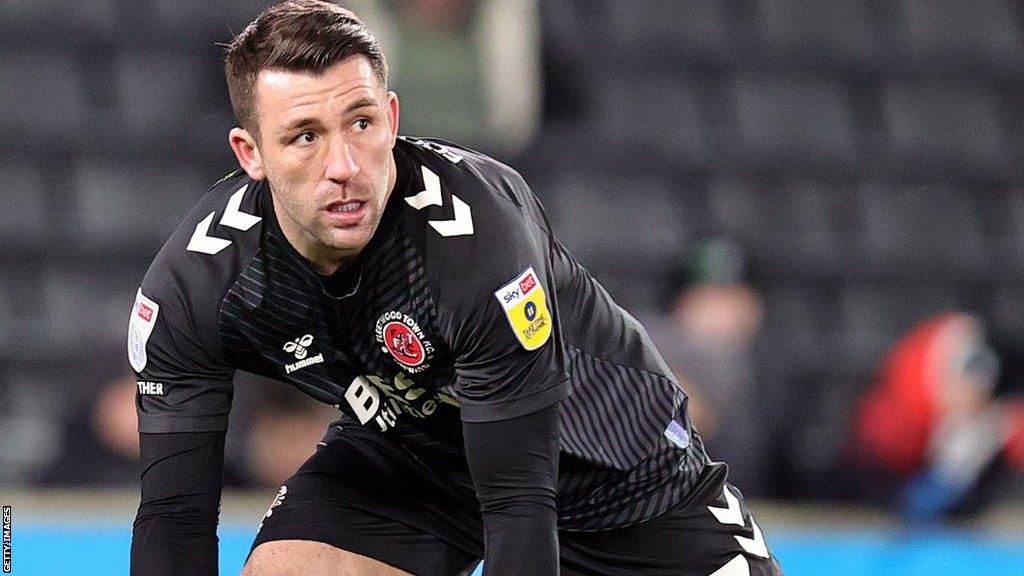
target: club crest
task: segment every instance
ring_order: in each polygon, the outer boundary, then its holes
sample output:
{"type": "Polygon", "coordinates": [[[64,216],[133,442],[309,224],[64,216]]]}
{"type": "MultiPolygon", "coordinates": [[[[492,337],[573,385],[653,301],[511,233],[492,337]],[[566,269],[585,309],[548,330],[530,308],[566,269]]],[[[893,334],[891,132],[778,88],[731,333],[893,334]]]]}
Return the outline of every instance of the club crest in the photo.
{"type": "Polygon", "coordinates": [[[391,311],[383,314],[377,319],[375,326],[375,336],[382,352],[389,353],[393,359],[410,373],[416,373],[426,370],[429,366],[428,361],[434,351],[433,345],[425,336],[422,330],[416,321],[408,315],[398,311],[391,311]]]}

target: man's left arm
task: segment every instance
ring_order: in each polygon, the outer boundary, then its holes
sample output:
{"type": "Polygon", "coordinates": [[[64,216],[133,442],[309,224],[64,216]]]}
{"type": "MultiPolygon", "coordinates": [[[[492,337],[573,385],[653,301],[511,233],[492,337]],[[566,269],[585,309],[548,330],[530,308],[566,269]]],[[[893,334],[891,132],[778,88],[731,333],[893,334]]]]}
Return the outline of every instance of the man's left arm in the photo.
{"type": "Polygon", "coordinates": [[[444,255],[429,262],[426,270],[437,306],[440,331],[453,354],[465,452],[483,515],[486,575],[525,574],[544,576],[558,575],[557,488],[559,454],[558,405],[569,395],[567,357],[561,334],[552,259],[552,238],[541,207],[521,176],[506,167],[468,153],[463,161],[472,165],[477,179],[441,175],[442,188],[472,208],[473,230],[456,236],[427,234],[424,252],[444,255]]]}
{"type": "Polygon", "coordinates": [[[505,420],[482,422],[464,422],[464,438],[467,461],[473,478],[483,517],[486,556],[484,565],[486,576],[498,576],[528,574],[542,576],[557,575],[559,563],[557,529],[557,486],[559,445],[558,404],[528,414],[505,420]]]}

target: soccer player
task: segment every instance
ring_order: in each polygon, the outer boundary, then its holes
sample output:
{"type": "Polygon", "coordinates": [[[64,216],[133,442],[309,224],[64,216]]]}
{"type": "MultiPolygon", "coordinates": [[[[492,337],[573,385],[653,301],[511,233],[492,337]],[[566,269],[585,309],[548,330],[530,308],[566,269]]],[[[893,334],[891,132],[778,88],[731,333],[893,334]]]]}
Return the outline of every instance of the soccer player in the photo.
{"type": "Polygon", "coordinates": [[[387,89],[387,65],[374,37],[351,12],[320,0],[293,0],[271,7],[237,36],[226,50],[226,74],[238,127],[230,131],[230,143],[243,170],[218,182],[196,205],[154,260],[137,294],[129,325],[128,358],[138,376],[138,411],[143,463],[142,494],[132,542],[132,573],[139,576],[215,574],[224,441],[236,368],[275,378],[341,410],[312,457],[284,484],[262,522],[243,572],[247,575],[452,575],[468,573],[482,557],[488,576],[558,574],[735,576],[781,574],[738,490],[726,483],[727,467],[711,461],[687,416],[686,397],[638,322],[618,306],[554,236],[539,202],[516,171],[476,152],[440,141],[398,137],[399,99],[387,89]]]}

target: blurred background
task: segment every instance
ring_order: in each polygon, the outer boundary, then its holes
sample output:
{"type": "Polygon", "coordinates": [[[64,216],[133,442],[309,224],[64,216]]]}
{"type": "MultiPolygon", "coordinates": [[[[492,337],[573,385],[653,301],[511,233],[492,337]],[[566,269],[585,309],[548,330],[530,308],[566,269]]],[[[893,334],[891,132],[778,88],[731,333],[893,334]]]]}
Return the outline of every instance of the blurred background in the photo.
{"type": "MultiPolygon", "coordinates": [[[[440,137],[489,153],[519,169],[549,210],[556,233],[622,305],[644,321],[685,386],[712,456],[730,462],[732,479],[753,501],[789,574],[1024,574],[1024,157],[1024,1],[998,0],[354,0],[339,2],[360,14],[383,41],[402,106],[402,134],[440,137]]],[[[255,0],[0,0],[0,500],[15,504],[14,573],[124,573],[138,478],[133,382],[124,352],[128,310],[149,262],[194,201],[219,177],[237,167],[226,140],[233,125],[217,44],[227,42],[271,2],[255,0]],[[74,550],[75,569],[53,571],[54,556],[29,556],[38,548],[74,550]]],[[[285,386],[239,373],[229,439],[223,574],[236,571],[274,489],[310,452],[333,413],[285,386]]]]}

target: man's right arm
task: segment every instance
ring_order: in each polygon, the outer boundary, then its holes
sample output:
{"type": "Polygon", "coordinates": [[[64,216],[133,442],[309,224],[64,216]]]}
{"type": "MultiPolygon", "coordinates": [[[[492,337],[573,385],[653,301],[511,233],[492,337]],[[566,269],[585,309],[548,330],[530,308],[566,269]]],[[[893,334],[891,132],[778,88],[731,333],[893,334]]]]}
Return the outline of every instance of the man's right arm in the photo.
{"type": "Polygon", "coordinates": [[[131,576],[190,575],[216,575],[218,571],[218,545],[216,532],[222,484],[225,436],[232,397],[231,370],[220,357],[216,332],[210,324],[217,319],[214,303],[189,300],[179,296],[183,292],[147,284],[152,276],[165,279],[173,274],[153,274],[148,276],[138,294],[129,326],[129,360],[138,377],[137,407],[139,420],[141,467],[141,501],[134,526],[131,553],[131,576]],[[142,289],[152,294],[153,298],[146,297],[142,289]]]}
{"type": "Polygon", "coordinates": [[[166,576],[186,574],[200,576],[216,576],[218,572],[218,543],[216,532],[221,492],[225,432],[141,433],[140,440],[142,465],[141,486],[141,502],[134,525],[131,552],[131,576],[166,576]]]}
{"type": "Polygon", "coordinates": [[[224,439],[231,407],[234,365],[222,351],[222,307],[226,295],[259,247],[262,227],[250,224],[244,230],[227,225],[211,225],[212,221],[222,222],[229,209],[243,212],[259,223],[259,188],[240,175],[219,181],[188,214],[155,257],[137,293],[129,320],[127,349],[129,362],[138,377],[136,402],[141,446],[141,501],[134,527],[131,554],[131,574],[138,576],[170,574],[217,574],[218,559],[216,531],[223,472],[224,439]],[[201,239],[219,237],[218,249],[211,253],[201,239]]]}

